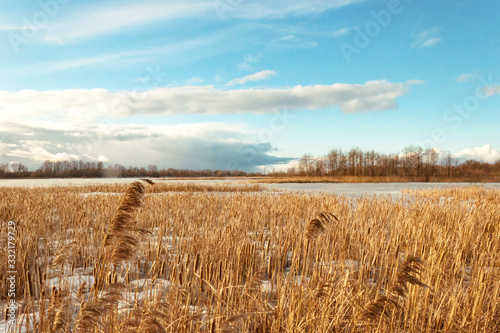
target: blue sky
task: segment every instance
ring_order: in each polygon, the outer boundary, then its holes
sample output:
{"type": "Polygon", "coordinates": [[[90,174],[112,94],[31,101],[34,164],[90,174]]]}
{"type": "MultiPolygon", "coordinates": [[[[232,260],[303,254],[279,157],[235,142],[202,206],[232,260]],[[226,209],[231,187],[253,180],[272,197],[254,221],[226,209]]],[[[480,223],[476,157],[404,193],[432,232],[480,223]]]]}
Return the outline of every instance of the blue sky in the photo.
{"type": "Polygon", "coordinates": [[[471,158],[492,162],[500,157],[500,63],[499,2],[382,0],[276,1],[215,0],[203,1],[96,1],[56,0],[29,1],[5,0],[0,3],[0,163],[19,161],[35,169],[45,160],[84,159],[132,165],[156,164],[161,167],[259,170],[263,167],[285,167],[306,152],[320,157],[336,147],[345,150],[355,147],[395,154],[405,146],[416,145],[452,153],[459,159],[471,158]]]}

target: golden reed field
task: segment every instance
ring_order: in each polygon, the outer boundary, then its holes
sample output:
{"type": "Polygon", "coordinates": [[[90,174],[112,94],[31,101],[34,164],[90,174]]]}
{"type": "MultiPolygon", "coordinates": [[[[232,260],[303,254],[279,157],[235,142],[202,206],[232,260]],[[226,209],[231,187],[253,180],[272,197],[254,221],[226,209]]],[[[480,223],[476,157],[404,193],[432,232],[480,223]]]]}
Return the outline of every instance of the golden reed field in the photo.
{"type": "Polygon", "coordinates": [[[259,185],[243,186],[221,185],[215,186],[150,184],[145,181],[126,185],[1,189],[0,219],[2,224],[0,275],[0,300],[4,313],[0,326],[0,332],[110,332],[465,332],[500,332],[500,191],[480,187],[456,188],[403,193],[400,198],[378,197],[351,198],[326,194],[310,194],[269,192],[259,185]]]}

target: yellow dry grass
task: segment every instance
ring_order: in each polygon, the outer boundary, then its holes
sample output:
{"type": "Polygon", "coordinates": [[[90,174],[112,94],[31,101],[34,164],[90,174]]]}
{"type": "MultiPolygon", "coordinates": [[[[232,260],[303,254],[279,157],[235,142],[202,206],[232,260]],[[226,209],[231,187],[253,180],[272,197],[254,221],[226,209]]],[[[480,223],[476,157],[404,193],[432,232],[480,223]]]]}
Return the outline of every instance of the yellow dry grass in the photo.
{"type": "Polygon", "coordinates": [[[123,185],[105,185],[97,187],[0,188],[0,218],[3,237],[0,241],[0,301],[6,305],[7,221],[16,221],[17,299],[20,305],[18,320],[23,319],[25,332],[484,332],[500,332],[500,191],[478,187],[409,192],[394,200],[386,197],[350,198],[324,194],[272,193],[256,189],[230,190],[228,185],[208,191],[187,188],[164,194],[154,185],[140,183],[128,188],[123,185]],[[116,196],[101,192],[120,192],[116,196]]]}

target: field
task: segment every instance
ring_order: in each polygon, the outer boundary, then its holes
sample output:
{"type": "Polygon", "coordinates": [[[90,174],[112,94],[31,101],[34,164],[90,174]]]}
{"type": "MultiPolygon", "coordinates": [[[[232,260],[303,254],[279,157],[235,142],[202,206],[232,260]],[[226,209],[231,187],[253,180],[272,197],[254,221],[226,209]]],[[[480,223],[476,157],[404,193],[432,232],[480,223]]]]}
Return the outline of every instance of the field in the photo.
{"type": "Polygon", "coordinates": [[[272,192],[259,185],[184,185],[137,182],[130,186],[126,184],[58,187],[1,188],[0,220],[2,224],[0,275],[0,300],[5,316],[0,323],[0,332],[7,332],[14,319],[16,332],[366,332],[500,332],[500,190],[481,187],[452,188],[405,192],[398,199],[382,196],[351,197],[317,193],[272,192]],[[11,298],[16,299],[15,308],[10,307],[11,298]],[[8,251],[13,243],[16,252],[8,251]]]}

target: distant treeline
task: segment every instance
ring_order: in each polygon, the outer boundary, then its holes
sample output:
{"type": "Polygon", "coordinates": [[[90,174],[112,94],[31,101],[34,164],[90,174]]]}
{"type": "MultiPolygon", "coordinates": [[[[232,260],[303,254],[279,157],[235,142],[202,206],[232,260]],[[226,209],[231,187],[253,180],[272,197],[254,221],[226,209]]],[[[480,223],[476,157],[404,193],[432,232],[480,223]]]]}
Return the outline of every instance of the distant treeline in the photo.
{"type": "Polygon", "coordinates": [[[146,167],[135,167],[131,166],[127,167],[117,164],[105,166],[103,162],[88,162],[80,160],[81,161],[45,161],[40,168],[34,171],[29,171],[25,165],[19,163],[13,164],[0,164],[0,178],[90,178],[113,177],[225,177],[246,176],[250,177],[263,175],[259,173],[250,173],[234,170],[199,170],[177,169],[170,168],[166,169],[160,169],[155,165],[149,165],[146,167]]]}
{"type": "Polygon", "coordinates": [[[297,166],[289,168],[286,172],[273,172],[274,176],[284,175],[289,176],[327,176],[384,177],[400,177],[422,181],[428,181],[432,178],[465,178],[476,180],[500,179],[500,159],[493,163],[487,163],[471,160],[460,162],[449,153],[441,157],[435,149],[424,149],[420,147],[410,146],[403,149],[402,153],[392,154],[383,154],[372,151],[366,151],[356,148],[346,151],[339,149],[333,149],[326,156],[315,157],[310,154],[305,154],[301,157],[297,166]]]}
{"type": "MultiPolygon", "coordinates": [[[[326,156],[315,157],[310,154],[304,154],[300,159],[297,165],[285,171],[267,172],[267,176],[340,177],[398,177],[411,181],[432,181],[438,179],[449,179],[469,181],[500,181],[500,159],[493,163],[488,163],[471,160],[460,162],[450,154],[440,156],[436,150],[410,146],[403,149],[402,153],[392,154],[383,154],[372,151],[363,151],[357,147],[345,152],[340,149],[333,149],[326,156]]],[[[155,165],[149,165],[145,167],[128,167],[118,164],[104,166],[103,162],[81,161],[45,161],[39,169],[30,172],[25,165],[19,163],[0,164],[0,178],[71,178],[82,177],[89,178],[112,177],[226,177],[245,176],[250,177],[263,176],[262,173],[247,172],[235,170],[195,170],[166,168],[160,169],[155,165]]]]}

